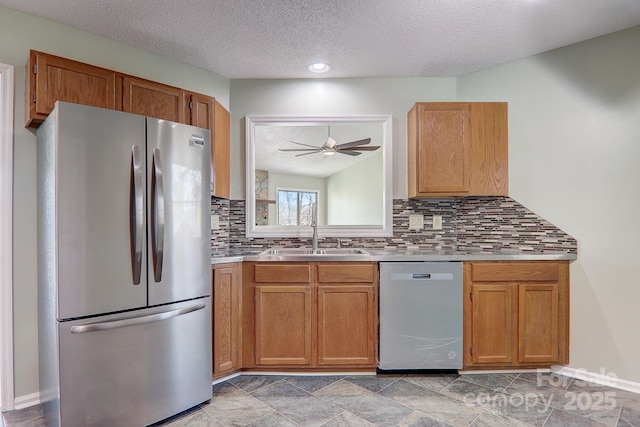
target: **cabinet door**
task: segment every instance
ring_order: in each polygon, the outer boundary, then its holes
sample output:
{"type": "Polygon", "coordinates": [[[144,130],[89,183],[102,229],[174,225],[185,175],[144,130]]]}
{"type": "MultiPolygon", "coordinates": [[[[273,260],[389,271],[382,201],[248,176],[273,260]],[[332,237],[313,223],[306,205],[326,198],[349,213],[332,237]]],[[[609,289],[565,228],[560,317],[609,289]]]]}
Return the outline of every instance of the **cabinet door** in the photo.
{"type": "Polygon", "coordinates": [[[375,299],[374,286],[368,286],[334,285],[336,286],[318,286],[318,365],[364,365],[375,366],[376,362],[375,351],[375,336],[377,331],[375,319],[376,306],[375,299]]]}
{"type": "Polygon", "coordinates": [[[519,284],[518,289],[519,298],[518,307],[518,317],[519,363],[527,363],[557,362],[559,358],[559,317],[558,306],[559,296],[557,283],[551,284],[519,284]]]}
{"type": "Polygon", "coordinates": [[[514,323],[517,300],[515,300],[514,284],[509,283],[491,284],[479,284],[473,283],[472,288],[472,340],[471,347],[473,364],[508,364],[514,362],[515,331],[514,323]]]}
{"type": "Polygon", "coordinates": [[[470,195],[508,195],[508,106],[506,102],[487,102],[477,103],[470,103],[471,119],[471,149],[470,168],[471,182],[470,195]]]}
{"type": "Polygon", "coordinates": [[[409,115],[409,126],[413,129],[409,136],[409,162],[416,164],[410,167],[410,196],[432,193],[468,193],[470,185],[469,165],[470,145],[470,115],[469,104],[463,103],[432,103],[428,104],[417,104],[409,115]]]}
{"type": "Polygon", "coordinates": [[[189,123],[194,126],[209,129],[213,132],[214,124],[214,98],[212,97],[194,93],[190,93],[186,96],[189,98],[189,123]]]}
{"type": "Polygon", "coordinates": [[[123,77],[123,111],[171,121],[185,123],[185,104],[184,91],[178,88],[150,81],[129,76],[123,77]]]}
{"type": "Polygon", "coordinates": [[[280,286],[255,286],[255,357],[256,365],[310,365],[312,350],[312,317],[311,286],[284,285],[280,286]]]}
{"type": "Polygon", "coordinates": [[[190,93],[186,96],[189,100],[189,119],[191,125],[211,130],[211,195],[222,198],[230,198],[230,115],[228,111],[212,97],[195,93],[190,93]]]}
{"type": "Polygon", "coordinates": [[[211,160],[212,164],[212,195],[222,198],[230,198],[230,113],[220,104],[214,100],[214,125],[212,129],[211,160]]]}
{"type": "Polygon", "coordinates": [[[213,298],[214,302],[213,329],[214,336],[213,343],[213,374],[218,374],[233,371],[240,368],[240,347],[242,315],[241,310],[241,270],[239,264],[216,266],[213,270],[213,298]]]}
{"type": "Polygon", "coordinates": [[[53,109],[57,100],[92,106],[111,109],[116,109],[116,73],[113,71],[39,52],[31,51],[30,56],[30,96],[27,126],[41,123],[53,109]]]}

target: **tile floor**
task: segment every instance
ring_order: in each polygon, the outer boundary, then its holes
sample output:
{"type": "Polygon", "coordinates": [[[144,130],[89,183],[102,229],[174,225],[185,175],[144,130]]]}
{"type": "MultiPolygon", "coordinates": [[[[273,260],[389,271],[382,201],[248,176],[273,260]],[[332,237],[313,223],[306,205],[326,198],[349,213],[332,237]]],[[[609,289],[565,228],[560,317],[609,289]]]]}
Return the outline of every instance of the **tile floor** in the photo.
{"type": "MultiPolygon", "coordinates": [[[[640,395],[556,375],[530,373],[502,374],[442,375],[315,376],[270,376],[242,375],[213,386],[213,397],[210,403],[201,405],[158,424],[153,427],[202,426],[462,426],[574,426],[579,427],[602,426],[640,426],[640,395]]],[[[2,420],[6,427],[43,426],[44,422],[39,406],[3,414],[2,420]]]]}

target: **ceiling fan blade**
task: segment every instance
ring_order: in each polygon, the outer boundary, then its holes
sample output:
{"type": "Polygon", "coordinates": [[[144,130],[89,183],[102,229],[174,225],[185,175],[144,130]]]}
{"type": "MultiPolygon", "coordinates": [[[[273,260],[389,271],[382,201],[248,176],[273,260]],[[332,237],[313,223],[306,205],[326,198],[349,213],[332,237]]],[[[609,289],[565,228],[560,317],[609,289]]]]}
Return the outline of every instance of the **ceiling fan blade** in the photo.
{"type": "Polygon", "coordinates": [[[361,140],[349,142],[341,144],[338,144],[336,148],[340,150],[341,149],[353,147],[363,145],[369,144],[371,142],[371,138],[367,138],[361,140]]]}
{"type": "Polygon", "coordinates": [[[319,152],[322,150],[318,148],[313,148],[315,149],[278,149],[278,151],[304,151],[319,152]]]}
{"type": "Polygon", "coordinates": [[[310,147],[318,149],[322,148],[317,146],[301,143],[293,141],[288,141],[294,144],[310,147]]]}
{"type": "Polygon", "coordinates": [[[352,147],[346,148],[342,148],[338,151],[351,151],[355,150],[360,151],[374,151],[381,147],[379,146],[360,146],[358,147],[352,147]]]}
{"type": "Polygon", "coordinates": [[[338,153],[347,155],[352,156],[357,156],[361,154],[360,152],[347,149],[348,150],[339,150],[337,151],[338,153]]]}
{"type": "Polygon", "coordinates": [[[297,157],[304,156],[321,152],[320,150],[309,150],[309,152],[308,152],[297,154],[294,156],[297,157]]]}

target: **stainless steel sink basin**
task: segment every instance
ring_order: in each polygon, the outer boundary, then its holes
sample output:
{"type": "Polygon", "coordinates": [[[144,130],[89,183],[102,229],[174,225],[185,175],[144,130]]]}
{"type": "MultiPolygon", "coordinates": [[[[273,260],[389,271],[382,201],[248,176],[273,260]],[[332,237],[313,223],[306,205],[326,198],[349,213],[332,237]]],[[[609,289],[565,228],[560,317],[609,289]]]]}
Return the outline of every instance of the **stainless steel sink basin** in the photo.
{"type": "Polygon", "coordinates": [[[340,256],[365,255],[369,255],[369,252],[363,249],[357,248],[326,248],[313,250],[309,248],[270,248],[260,253],[260,256],[296,256],[300,255],[323,256],[321,255],[340,256]]]}

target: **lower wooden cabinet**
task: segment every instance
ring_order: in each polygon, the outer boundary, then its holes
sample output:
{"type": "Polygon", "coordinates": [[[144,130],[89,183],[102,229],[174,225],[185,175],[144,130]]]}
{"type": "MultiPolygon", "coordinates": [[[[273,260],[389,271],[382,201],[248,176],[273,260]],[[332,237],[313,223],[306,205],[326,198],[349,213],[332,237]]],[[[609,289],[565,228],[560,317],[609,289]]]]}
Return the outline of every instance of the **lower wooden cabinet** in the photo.
{"type": "Polygon", "coordinates": [[[569,356],[569,270],[567,261],[529,261],[525,262],[470,262],[464,264],[464,345],[465,349],[464,364],[466,368],[547,367],[554,364],[567,364],[569,356]]]}
{"type": "Polygon", "coordinates": [[[272,286],[255,286],[255,364],[260,365],[310,365],[312,361],[312,316],[311,287],[303,285],[287,285],[281,286],[276,285],[272,286]]]}
{"type": "Polygon", "coordinates": [[[377,263],[266,263],[255,263],[245,263],[243,273],[245,280],[244,290],[243,365],[245,369],[273,368],[284,369],[345,369],[376,368],[377,328],[377,263]]]}
{"type": "Polygon", "coordinates": [[[213,339],[213,377],[215,378],[227,375],[241,369],[242,315],[242,268],[240,263],[214,265],[212,272],[213,282],[212,287],[213,309],[212,321],[213,339]]]}

